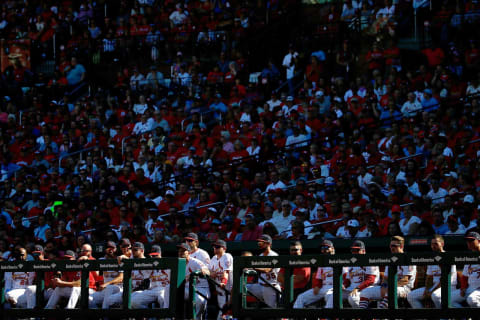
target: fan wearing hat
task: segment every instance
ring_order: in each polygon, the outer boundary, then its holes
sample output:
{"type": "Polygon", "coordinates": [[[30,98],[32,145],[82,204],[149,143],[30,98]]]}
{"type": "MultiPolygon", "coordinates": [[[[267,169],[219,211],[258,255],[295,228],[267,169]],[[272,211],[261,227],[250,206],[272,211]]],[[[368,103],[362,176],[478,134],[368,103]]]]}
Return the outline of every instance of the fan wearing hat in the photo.
{"type": "MultiPolygon", "coordinates": [[[[314,280],[312,284],[313,288],[306,291],[298,296],[295,302],[293,307],[302,309],[324,298],[327,303],[324,308],[333,308],[333,269],[330,267],[318,267],[314,280]]],[[[320,246],[320,250],[323,255],[331,255],[335,254],[335,249],[333,243],[329,240],[323,240],[320,246]]]]}
{"type": "MultiPolygon", "coordinates": [[[[388,272],[389,266],[387,266],[384,273],[384,277],[381,285],[376,285],[368,287],[361,291],[360,296],[360,308],[367,309],[370,300],[379,300],[378,308],[383,309],[388,309],[388,272]]],[[[416,266],[406,265],[408,266],[397,266],[397,273],[398,278],[397,283],[397,293],[399,298],[406,298],[409,292],[413,289],[416,277],[416,266]]],[[[405,241],[403,237],[399,236],[393,236],[390,241],[390,250],[392,254],[404,254],[404,245],[405,241]]]]}
{"type": "MultiPolygon", "coordinates": [[[[380,271],[378,266],[367,266],[363,267],[359,266],[352,266],[348,267],[344,267],[342,271],[345,282],[344,297],[348,297],[348,301],[352,308],[359,308],[360,304],[360,292],[366,288],[374,285],[378,285],[380,281],[380,271]]],[[[356,239],[352,244],[350,248],[352,254],[366,254],[366,250],[364,242],[356,239]]]]}
{"type": "MultiPolygon", "coordinates": [[[[480,306],[480,266],[479,264],[465,264],[463,270],[461,282],[461,289],[453,290],[451,295],[452,303],[452,307],[457,308],[462,308],[462,302],[466,301],[469,307],[479,308],[480,306]]],[[[477,254],[480,252],[480,233],[473,231],[469,231],[464,238],[466,240],[468,249],[477,254]]]]}
{"type": "MultiPolygon", "coordinates": [[[[196,233],[190,232],[184,238],[185,242],[189,245],[190,249],[190,256],[201,261],[207,266],[210,264],[210,257],[208,253],[204,250],[200,248],[199,247],[199,241],[198,236],[196,233]]],[[[210,208],[208,209],[213,209],[217,210],[214,208],[210,208]]]]}
{"type": "MultiPolygon", "coordinates": [[[[195,258],[190,255],[191,249],[190,245],[187,243],[183,243],[177,246],[178,250],[178,257],[186,260],[186,271],[185,275],[186,279],[184,297],[185,301],[188,301],[190,295],[189,288],[189,282],[190,274],[198,271],[205,275],[211,275],[207,265],[202,262],[202,261],[195,258]]],[[[210,292],[208,283],[205,278],[197,278],[197,284],[195,288],[197,293],[195,305],[196,314],[198,319],[202,319],[206,310],[207,306],[208,299],[210,298],[210,292]]]]}
{"type": "MultiPolygon", "coordinates": [[[[132,286],[133,291],[131,298],[133,303],[134,295],[138,294],[138,290],[145,284],[145,280],[150,278],[152,270],[133,270],[131,274],[132,286]]],[[[130,241],[127,239],[122,239],[120,245],[122,248],[122,244],[126,248],[131,248],[132,255],[131,258],[140,259],[145,259],[145,249],[143,243],[139,242],[136,242],[132,245],[130,245],[130,241]]],[[[123,300],[123,292],[119,292],[106,297],[104,303],[108,309],[114,305],[121,304],[123,300]]]]}
{"type": "MultiPolygon", "coordinates": [[[[278,273],[280,270],[280,268],[255,268],[255,270],[260,273],[257,283],[247,285],[248,290],[256,297],[258,297],[271,308],[275,308],[277,305],[277,294],[276,290],[266,284],[267,283],[273,286],[279,290],[281,290],[278,281],[278,273]]],[[[263,234],[257,240],[258,246],[261,252],[259,256],[278,256],[278,253],[277,253],[271,249],[272,243],[272,239],[269,235],[263,234]]]]}
{"type": "MultiPolygon", "coordinates": [[[[105,297],[107,297],[120,292],[123,292],[123,271],[119,270],[114,270],[110,271],[103,271],[103,283],[98,286],[97,291],[93,294],[91,299],[89,299],[89,308],[97,308],[101,306],[103,310],[107,308],[106,301],[105,297]]],[[[107,241],[105,249],[105,255],[99,260],[110,260],[117,259],[116,251],[117,249],[115,242],[111,241],[107,241]]]]}
{"type": "MultiPolygon", "coordinates": [[[[5,300],[9,303],[11,307],[18,307],[23,308],[27,307],[27,290],[28,286],[33,284],[33,280],[35,276],[35,272],[5,272],[5,300]]],[[[25,248],[21,247],[14,250],[15,261],[27,261],[27,252],[25,248]]]]}
{"type": "MultiPolygon", "coordinates": [[[[225,290],[231,291],[232,287],[233,267],[233,258],[231,254],[226,252],[227,248],[227,243],[223,240],[218,240],[212,244],[214,255],[211,260],[209,266],[210,274],[212,278],[220,283],[225,290]]],[[[223,289],[217,288],[217,298],[219,309],[219,313],[216,319],[221,319],[222,317],[223,309],[228,301],[226,299],[226,295],[223,289]]]]}
{"type": "MultiPolygon", "coordinates": [[[[441,308],[441,269],[439,265],[428,265],[426,271],[425,286],[416,289],[412,291],[407,295],[407,299],[413,309],[420,309],[424,308],[423,302],[426,298],[430,297],[437,309],[441,308]]],[[[431,248],[433,252],[441,253],[445,252],[444,247],[444,238],[440,235],[435,235],[431,241],[431,248]]],[[[456,265],[451,265],[451,282],[452,288],[456,288],[457,280],[457,272],[456,265]]]]}
{"type": "MultiPolygon", "coordinates": [[[[135,292],[135,295],[132,295],[132,308],[137,309],[146,309],[150,303],[157,301],[161,308],[168,308],[169,306],[170,269],[156,269],[152,270],[149,278],[150,282],[149,288],[145,290],[135,292]]],[[[161,258],[161,247],[157,245],[153,245],[151,251],[148,255],[152,258],[161,258]]]]}

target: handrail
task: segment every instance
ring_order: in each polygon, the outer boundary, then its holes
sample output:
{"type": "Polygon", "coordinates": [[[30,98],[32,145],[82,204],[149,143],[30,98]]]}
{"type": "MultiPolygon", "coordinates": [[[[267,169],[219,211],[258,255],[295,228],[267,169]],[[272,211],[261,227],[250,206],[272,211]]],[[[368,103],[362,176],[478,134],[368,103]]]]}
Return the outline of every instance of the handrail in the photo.
{"type": "MultiPolygon", "coordinates": [[[[339,219],[335,219],[324,221],[318,222],[310,225],[308,226],[303,226],[306,228],[312,228],[316,226],[333,223],[342,221],[347,220],[344,218],[337,218],[339,219]]],[[[279,234],[284,234],[289,232],[293,230],[292,229],[290,226],[290,228],[283,231],[279,234]]]]}
{"type": "MultiPolygon", "coordinates": [[[[214,206],[219,205],[225,205],[225,203],[223,202],[214,202],[216,203],[212,203],[196,207],[193,208],[198,209],[200,209],[214,206]]],[[[185,209],[177,211],[177,213],[181,213],[188,212],[188,209],[185,209]]],[[[159,217],[163,217],[171,215],[170,213],[166,213],[168,214],[164,214],[157,216],[159,217]]]]}
{"type": "Polygon", "coordinates": [[[97,316],[119,317],[123,316],[134,317],[140,315],[149,317],[158,316],[162,318],[170,317],[181,318],[178,313],[177,304],[184,300],[175,299],[185,280],[186,263],[185,259],[177,258],[167,258],[124,259],[120,263],[116,260],[83,260],[69,261],[63,260],[41,261],[0,261],[0,292],[4,292],[5,284],[4,280],[5,272],[35,272],[37,278],[36,285],[36,303],[39,307],[43,299],[43,294],[37,294],[43,291],[45,271],[77,271],[81,273],[80,309],[50,310],[40,308],[31,309],[19,308],[5,309],[1,306],[3,314],[15,317],[61,317],[67,316],[72,317],[97,316]],[[165,294],[169,296],[169,305],[162,308],[146,309],[131,309],[131,302],[131,274],[133,270],[165,270],[170,269],[170,285],[165,294]],[[111,271],[113,270],[124,271],[123,286],[124,290],[121,309],[90,309],[88,301],[89,273],[93,271],[111,271]]]}
{"type": "Polygon", "coordinates": [[[59,156],[58,164],[58,168],[60,171],[61,166],[61,162],[64,158],[69,157],[76,154],[80,154],[80,160],[82,160],[82,158],[81,154],[86,151],[88,151],[94,149],[98,147],[98,145],[94,146],[82,149],[77,151],[62,155],[59,156]]]}

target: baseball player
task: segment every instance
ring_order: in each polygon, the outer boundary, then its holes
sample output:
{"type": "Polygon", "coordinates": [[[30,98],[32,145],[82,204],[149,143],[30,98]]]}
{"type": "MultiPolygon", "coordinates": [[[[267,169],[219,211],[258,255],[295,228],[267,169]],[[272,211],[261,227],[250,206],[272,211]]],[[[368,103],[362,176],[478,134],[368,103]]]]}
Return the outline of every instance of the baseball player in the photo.
{"type": "MultiPolygon", "coordinates": [[[[55,276],[52,281],[52,284],[55,288],[46,305],[44,309],[54,309],[57,305],[61,297],[69,298],[66,309],[73,309],[76,305],[80,296],[81,290],[80,284],[81,280],[81,271],[71,271],[69,272],[64,272],[55,276]]],[[[94,294],[95,280],[93,272],[89,272],[89,283],[90,287],[89,291],[89,295],[94,294]]],[[[75,254],[72,250],[67,250],[64,258],[71,260],[75,260],[75,254]]],[[[82,250],[85,249],[92,248],[88,245],[82,246],[82,250]]]]}
{"type": "MultiPolygon", "coordinates": [[[[441,271],[440,266],[436,265],[427,265],[425,287],[419,288],[412,291],[407,295],[407,299],[411,306],[413,308],[417,309],[424,308],[422,301],[430,296],[436,308],[441,308],[441,289],[440,285],[441,271]]],[[[444,247],[444,238],[440,235],[435,235],[431,241],[431,247],[434,252],[445,252],[444,247]]],[[[456,265],[451,265],[451,279],[452,287],[455,288],[457,281],[457,276],[456,265]]]]}
{"type": "MultiPolygon", "coordinates": [[[[178,249],[178,257],[186,259],[187,263],[185,276],[186,276],[185,290],[184,297],[186,301],[188,301],[190,292],[189,291],[189,280],[191,272],[200,271],[205,275],[210,275],[208,268],[203,262],[197,259],[190,256],[191,249],[189,245],[185,243],[181,243],[183,244],[177,245],[178,249]]],[[[196,315],[196,319],[203,319],[206,309],[207,305],[207,301],[210,297],[210,292],[208,283],[206,279],[199,278],[197,282],[196,288],[195,288],[197,292],[195,305],[196,315]]]]}
{"type": "MultiPolygon", "coordinates": [[[[306,291],[299,295],[296,300],[294,304],[293,308],[297,309],[299,308],[303,308],[316,302],[324,298],[326,302],[325,308],[333,308],[333,269],[330,267],[319,267],[317,270],[314,283],[313,288],[306,291]]],[[[333,244],[330,240],[323,240],[320,249],[322,254],[335,255],[335,250],[333,244]]]]}
{"type": "MultiPolygon", "coordinates": [[[[93,293],[93,295],[89,297],[89,308],[96,308],[101,305],[103,309],[107,308],[106,303],[105,297],[107,297],[120,292],[123,292],[123,271],[103,271],[103,277],[104,279],[103,284],[99,285],[97,291],[93,293]]],[[[116,259],[117,257],[115,253],[116,249],[117,249],[116,244],[112,241],[108,241],[105,250],[105,256],[101,258],[102,260],[109,259],[116,259]]]]}
{"type": "MultiPolygon", "coordinates": [[[[369,287],[379,284],[380,280],[379,266],[366,266],[362,267],[358,266],[351,266],[349,267],[344,267],[342,272],[344,280],[344,296],[348,296],[348,301],[352,308],[359,308],[361,291],[369,287]]],[[[366,254],[365,245],[363,241],[357,240],[352,243],[351,250],[351,254],[366,254]]],[[[328,297],[332,299],[333,295],[328,297]]]]}
{"type": "MultiPolygon", "coordinates": [[[[462,308],[461,302],[466,301],[469,306],[477,308],[480,307],[480,264],[470,265],[466,264],[464,267],[462,277],[460,282],[462,288],[452,291],[452,306],[456,308],[462,308]]],[[[465,237],[467,244],[469,250],[476,253],[480,252],[480,234],[476,232],[468,232],[465,237]]]]}
{"type": "MultiPolygon", "coordinates": [[[[32,285],[34,277],[34,272],[5,272],[5,299],[12,307],[27,308],[27,297],[26,292],[29,285],[32,285]]],[[[21,247],[14,251],[15,261],[27,261],[27,252],[25,248],[21,247]]]]}
{"type": "MultiPolygon", "coordinates": [[[[151,270],[133,270],[131,274],[132,288],[134,292],[132,293],[132,300],[133,302],[133,293],[139,291],[143,284],[145,279],[149,278],[151,274],[151,270]]],[[[136,259],[144,259],[144,247],[143,243],[138,242],[134,243],[133,247],[128,246],[127,241],[120,244],[124,246],[123,250],[128,252],[131,248],[132,257],[136,259]]],[[[116,293],[109,296],[104,299],[104,304],[106,308],[110,308],[114,305],[122,304],[123,299],[123,290],[116,293]]]]}
{"type": "MultiPolygon", "coordinates": [[[[47,302],[54,290],[52,286],[52,281],[54,276],[53,272],[49,271],[44,273],[44,298],[47,302]]],[[[27,309],[31,309],[35,308],[36,304],[36,291],[37,285],[29,285],[26,292],[27,298],[27,309]]],[[[31,252],[36,261],[44,261],[49,260],[44,257],[44,248],[40,245],[35,245],[35,251],[31,252]]]]}
{"type": "MultiPolygon", "coordinates": [[[[258,283],[250,284],[247,285],[247,289],[256,297],[260,299],[268,305],[269,307],[274,308],[277,306],[277,291],[270,286],[266,284],[266,282],[273,286],[279,290],[281,290],[280,286],[278,282],[278,274],[281,268],[255,268],[253,269],[260,273],[260,274],[258,283]]],[[[259,256],[278,256],[278,253],[274,252],[271,248],[272,244],[272,238],[268,235],[264,234],[258,240],[257,238],[258,245],[262,252],[259,256]]]]}
{"type": "MultiPolygon", "coordinates": [[[[211,259],[209,267],[211,277],[215,280],[222,284],[222,287],[231,292],[232,287],[233,265],[233,259],[232,255],[226,252],[227,245],[225,241],[221,240],[217,240],[213,245],[215,255],[211,259]]],[[[218,314],[217,319],[222,319],[222,310],[227,302],[227,297],[224,291],[217,287],[217,296],[218,306],[220,310],[218,314]]]]}
{"type": "MultiPolygon", "coordinates": [[[[137,309],[146,309],[150,303],[157,301],[161,308],[168,308],[169,306],[170,269],[163,270],[165,269],[160,270],[156,269],[151,271],[150,278],[150,284],[147,290],[133,292],[131,300],[132,302],[132,308],[137,309]]],[[[152,252],[149,254],[151,258],[161,258],[161,247],[155,244],[152,248],[152,252]]]]}
{"type": "MultiPolygon", "coordinates": [[[[360,308],[368,308],[369,302],[371,300],[381,300],[378,306],[379,308],[384,309],[388,308],[388,265],[385,269],[383,282],[378,286],[371,286],[361,291],[360,298],[360,308]]],[[[398,278],[397,285],[397,291],[398,297],[405,298],[414,286],[416,275],[416,266],[397,266],[397,273],[398,278]]],[[[404,238],[400,236],[395,236],[391,238],[390,249],[392,253],[404,253],[404,238]]]]}
{"type": "Polygon", "coordinates": [[[198,235],[190,231],[184,239],[186,243],[190,246],[191,250],[190,252],[190,256],[201,261],[207,266],[209,266],[210,262],[210,257],[208,253],[204,250],[198,247],[199,245],[198,235]]]}

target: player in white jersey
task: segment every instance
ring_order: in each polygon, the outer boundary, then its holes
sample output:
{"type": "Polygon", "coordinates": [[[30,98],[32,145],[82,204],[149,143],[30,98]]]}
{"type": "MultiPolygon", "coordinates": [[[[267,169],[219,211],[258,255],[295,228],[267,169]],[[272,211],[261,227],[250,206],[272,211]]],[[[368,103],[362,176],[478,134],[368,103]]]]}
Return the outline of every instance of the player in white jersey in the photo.
{"type": "MultiPolygon", "coordinates": [[[[359,308],[361,291],[369,287],[380,284],[380,274],[378,266],[352,266],[350,267],[344,267],[342,271],[344,282],[343,296],[348,298],[349,304],[354,308],[359,308]]],[[[352,243],[351,250],[351,254],[366,254],[365,245],[363,241],[357,240],[352,243]]]]}
{"type": "MultiPolygon", "coordinates": [[[[407,299],[412,308],[419,309],[424,307],[422,301],[430,296],[436,308],[441,308],[441,288],[440,283],[441,273],[441,269],[439,265],[427,265],[425,286],[412,291],[407,295],[407,299]]],[[[435,235],[431,241],[431,247],[434,252],[445,252],[444,247],[444,238],[440,235],[435,235]]],[[[451,265],[451,283],[453,288],[455,288],[457,281],[457,276],[456,265],[451,265]]]]}
{"type": "MultiPolygon", "coordinates": [[[[462,308],[461,302],[466,301],[469,306],[477,308],[480,307],[480,264],[471,265],[465,264],[463,271],[461,285],[460,289],[452,291],[452,306],[455,308],[462,308]]],[[[467,244],[469,250],[476,253],[480,253],[480,234],[476,232],[468,232],[465,237],[467,244]]]]}
{"type": "MultiPolygon", "coordinates": [[[[204,250],[198,247],[199,246],[199,242],[197,234],[196,234],[192,232],[188,233],[186,237],[184,237],[185,242],[190,246],[191,250],[189,254],[191,257],[201,261],[207,266],[209,266],[210,262],[210,257],[208,253],[204,250]]],[[[209,208],[211,209],[209,210],[213,209],[215,208],[209,208]]]]}
{"type": "MultiPolygon", "coordinates": [[[[105,297],[108,297],[112,295],[123,291],[123,271],[103,271],[104,282],[99,286],[97,291],[92,294],[89,298],[89,308],[96,308],[100,306],[104,309],[108,308],[107,306],[105,297]]],[[[117,259],[115,252],[117,248],[115,243],[112,241],[108,241],[106,245],[105,255],[102,259],[117,259]]]]}
{"type": "MultiPolygon", "coordinates": [[[[178,257],[186,259],[186,270],[185,274],[186,280],[185,287],[185,291],[184,295],[185,301],[188,301],[190,296],[189,288],[191,273],[199,271],[205,275],[210,275],[210,273],[207,265],[206,265],[201,261],[190,256],[189,251],[190,253],[191,249],[189,245],[185,243],[181,243],[183,244],[177,245],[178,249],[178,257]]],[[[196,315],[196,319],[204,319],[204,316],[207,306],[208,299],[210,298],[210,292],[208,283],[205,278],[197,278],[196,288],[195,286],[196,294],[195,309],[196,315]]]]}
{"type": "MultiPolygon", "coordinates": [[[[5,299],[12,307],[27,308],[27,296],[26,292],[29,285],[32,285],[35,273],[33,272],[5,272],[5,299]]],[[[15,250],[15,261],[26,261],[27,257],[27,252],[25,248],[22,247],[15,250]]]]}
{"type": "MultiPolygon", "coordinates": [[[[333,308],[333,269],[330,267],[319,267],[317,270],[315,280],[313,283],[313,288],[306,291],[299,295],[296,300],[294,304],[293,308],[304,308],[324,298],[326,302],[325,308],[333,308]]],[[[320,249],[322,254],[327,254],[331,255],[335,254],[335,250],[333,244],[330,240],[324,240],[321,245],[320,249]]]]}
{"type": "MultiPolygon", "coordinates": [[[[143,284],[145,279],[148,279],[151,275],[151,270],[132,270],[131,274],[132,288],[133,289],[132,298],[134,293],[141,290],[143,284]]],[[[123,300],[123,292],[119,292],[106,297],[105,297],[104,301],[107,309],[112,307],[112,306],[121,304],[123,300]]],[[[133,245],[132,252],[132,257],[136,259],[145,259],[144,252],[144,248],[143,243],[137,242],[133,245]]]]}
{"type": "MultiPolygon", "coordinates": [[[[255,296],[272,308],[276,308],[279,294],[278,292],[281,288],[278,282],[278,274],[281,268],[255,268],[253,269],[260,273],[258,283],[250,284],[247,285],[247,289],[255,296]],[[276,288],[275,290],[272,286],[276,288]]],[[[258,245],[262,252],[259,256],[279,256],[275,251],[271,250],[272,242],[272,238],[268,235],[263,234],[258,240],[257,238],[258,245]]]]}
{"type": "MultiPolygon", "coordinates": [[[[160,307],[161,308],[169,308],[169,295],[170,283],[171,279],[170,276],[171,274],[170,269],[156,269],[151,271],[149,288],[145,290],[133,292],[131,299],[132,304],[132,308],[137,309],[146,309],[150,303],[157,301],[160,307]]],[[[154,245],[149,255],[152,258],[161,258],[161,249],[159,245],[154,245]]]]}
{"type": "MultiPolygon", "coordinates": [[[[366,288],[361,292],[360,299],[360,308],[368,308],[369,300],[380,300],[378,307],[382,309],[388,308],[388,266],[387,266],[384,273],[384,278],[382,284],[377,286],[373,286],[366,288]]],[[[398,279],[397,284],[397,295],[401,298],[406,298],[408,294],[413,288],[416,276],[416,266],[397,266],[397,275],[398,279]]],[[[404,253],[404,238],[400,236],[395,236],[391,238],[390,249],[392,253],[404,253]]]]}
{"type": "MultiPolygon", "coordinates": [[[[233,259],[232,255],[226,252],[227,245],[225,241],[221,240],[217,240],[213,245],[215,255],[211,259],[209,267],[211,277],[222,285],[222,287],[231,292],[232,287],[233,267],[233,259]]],[[[222,319],[223,309],[228,301],[225,291],[219,288],[216,289],[217,295],[218,306],[220,310],[218,314],[217,319],[222,319]]]]}

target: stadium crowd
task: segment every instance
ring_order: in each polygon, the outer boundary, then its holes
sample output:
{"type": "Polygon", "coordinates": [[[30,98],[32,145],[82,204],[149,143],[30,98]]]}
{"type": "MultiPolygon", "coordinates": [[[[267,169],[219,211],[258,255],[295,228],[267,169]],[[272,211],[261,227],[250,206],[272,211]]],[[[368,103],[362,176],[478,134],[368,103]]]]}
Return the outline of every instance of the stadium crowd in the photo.
{"type": "Polygon", "coordinates": [[[44,63],[50,56],[55,58],[55,71],[51,76],[22,64],[20,60],[8,55],[11,63],[2,73],[1,129],[0,258],[8,260],[16,247],[23,246],[31,253],[37,243],[48,249],[50,259],[63,256],[69,249],[80,253],[83,244],[125,240],[155,244],[180,242],[187,232],[196,232],[201,240],[257,240],[262,233],[278,239],[346,238],[446,234],[462,234],[477,227],[479,108],[477,95],[480,91],[479,54],[476,32],[478,2],[474,1],[419,1],[354,1],[317,5],[326,29],[309,31],[302,39],[325,33],[338,36],[335,41],[305,46],[299,41],[284,41],[282,51],[267,57],[250,57],[246,41],[297,9],[295,1],[244,2],[240,1],[121,1],[118,6],[106,1],[8,1],[1,4],[0,32],[4,39],[31,39],[32,66],[44,63]],[[420,19],[418,34],[430,45],[413,61],[405,61],[399,50],[399,37],[414,18],[420,19]],[[113,83],[104,83],[92,76],[100,62],[117,67],[113,83]],[[354,40],[361,36],[368,48],[354,40]]]}

